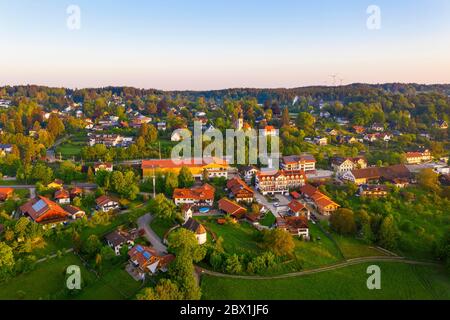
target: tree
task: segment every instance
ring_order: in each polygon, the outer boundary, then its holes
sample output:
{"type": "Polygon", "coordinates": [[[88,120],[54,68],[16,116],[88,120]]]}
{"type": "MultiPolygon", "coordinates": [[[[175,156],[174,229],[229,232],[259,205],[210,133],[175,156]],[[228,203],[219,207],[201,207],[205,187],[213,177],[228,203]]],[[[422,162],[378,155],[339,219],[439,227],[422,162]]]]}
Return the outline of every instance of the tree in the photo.
{"type": "Polygon", "coordinates": [[[194,262],[198,262],[204,259],[206,253],[206,249],[198,244],[195,234],[189,230],[181,228],[171,233],[170,233],[168,241],[170,250],[176,253],[177,255],[181,253],[185,253],[189,255],[194,262]]]}
{"type": "Polygon", "coordinates": [[[56,114],[52,113],[49,118],[48,124],[47,125],[47,129],[50,134],[52,134],[52,136],[56,138],[58,137],[64,132],[65,128],[63,123],[56,114]]]}
{"type": "Polygon", "coordinates": [[[83,245],[83,251],[88,255],[92,257],[97,254],[100,250],[102,246],[102,245],[99,239],[96,235],[90,235],[87,239],[83,245]]]}
{"type": "Polygon", "coordinates": [[[290,116],[288,108],[287,107],[283,109],[282,116],[281,121],[282,119],[282,126],[289,126],[290,124],[290,116]]]}
{"type": "Polygon", "coordinates": [[[31,173],[31,177],[34,181],[39,182],[41,182],[46,185],[46,184],[50,183],[53,179],[53,171],[51,168],[40,162],[37,163],[37,164],[33,166],[31,173]]]}
{"type": "Polygon", "coordinates": [[[379,244],[383,247],[387,249],[395,249],[397,243],[398,237],[398,231],[395,224],[394,219],[392,216],[387,216],[382,222],[379,231],[378,238],[379,244]]]}
{"type": "Polygon", "coordinates": [[[238,274],[242,272],[243,268],[240,259],[239,261],[239,256],[235,254],[233,254],[226,259],[225,265],[225,269],[227,273],[234,274],[238,274]]]}
{"type": "Polygon", "coordinates": [[[137,300],[183,300],[184,296],[180,289],[178,284],[168,279],[161,279],[157,285],[153,288],[146,288],[141,291],[137,296],[137,300]]]}
{"type": "Polygon", "coordinates": [[[340,208],[335,212],[331,215],[330,220],[331,227],[339,234],[348,235],[354,234],[356,231],[356,224],[353,211],[349,209],[344,208],[340,208]]]}
{"type": "Polygon", "coordinates": [[[176,218],[177,214],[177,208],[175,204],[173,202],[166,198],[164,194],[158,194],[155,198],[151,200],[150,205],[150,210],[152,211],[156,218],[165,220],[172,221],[176,218]]]}
{"type": "Polygon", "coordinates": [[[439,186],[438,175],[430,168],[431,169],[427,169],[421,170],[417,177],[418,182],[421,187],[432,191],[439,191],[439,186]]]}
{"type": "Polygon", "coordinates": [[[165,193],[168,195],[172,195],[174,190],[174,189],[178,187],[178,178],[176,174],[172,172],[168,172],[165,178],[165,193]]]}
{"type": "Polygon", "coordinates": [[[4,276],[10,272],[11,272],[15,264],[14,256],[13,253],[13,249],[5,243],[4,242],[0,242],[0,277],[4,276]]]}
{"type": "Polygon", "coordinates": [[[287,232],[281,229],[274,229],[272,230],[268,230],[264,231],[263,236],[263,243],[266,248],[271,251],[277,256],[288,256],[292,255],[295,248],[295,244],[292,236],[287,232]]]}
{"type": "Polygon", "coordinates": [[[194,184],[195,180],[189,168],[185,166],[183,166],[180,171],[178,177],[178,186],[181,188],[190,188],[194,184]]]}
{"type": "Polygon", "coordinates": [[[296,122],[298,128],[299,128],[310,134],[314,132],[314,127],[316,120],[312,115],[306,112],[302,112],[298,114],[296,122]]]}

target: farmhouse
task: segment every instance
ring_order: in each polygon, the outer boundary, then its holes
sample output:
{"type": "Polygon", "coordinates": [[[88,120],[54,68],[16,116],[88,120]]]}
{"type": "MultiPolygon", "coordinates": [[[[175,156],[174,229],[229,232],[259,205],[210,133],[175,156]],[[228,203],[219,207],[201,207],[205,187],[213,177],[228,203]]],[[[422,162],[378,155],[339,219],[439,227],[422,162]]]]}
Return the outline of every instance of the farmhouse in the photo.
{"type": "Polygon", "coordinates": [[[235,201],[239,203],[240,202],[252,203],[254,199],[254,191],[241,179],[237,177],[235,177],[227,182],[227,188],[231,193],[231,194],[235,201]]]}
{"type": "Polygon", "coordinates": [[[356,169],[360,169],[367,168],[367,162],[365,158],[363,157],[358,157],[352,158],[348,157],[346,158],[340,157],[336,157],[331,160],[331,164],[333,169],[335,173],[339,176],[345,173],[346,172],[356,169]]]}
{"type": "Polygon", "coordinates": [[[247,210],[246,208],[241,206],[235,202],[232,201],[226,198],[224,198],[218,201],[218,203],[219,210],[220,210],[226,214],[239,219],[240,218],[244,215],[246,214],[247,210]]]}
{"type": "Polygon", "coordinates": [[[291,235],[300,237],[306,240],[309,240],[309,234],[308,219],[302,215],[298,217],[277,217],[276,222],[277,228],[284,230],[290,233],[291,235]]]}
{"type": "Polygon", "coordinates": [[[300,194],[305,198],[311,200],[316,208],[320,214],[328,216],[338,209],[341,206],[330,199],[330,198],[322,193],[316,188],[309,184],[307,184],[300,189],[300,194]]]}
{"type": "Polygon", "coordinates": [[[85,211],[84,211],[79,208],[72,205],[67,205],[63,207],[65,208],[64,209],[69,215],[73,220],[82,218],[86,215],[85,211]]]}
{"type": "Polygon", "coordinates": [[[199,206],[213,206],[215,193],[215,188],[208,184],[204,184],[203,186],[193,187],[189,189],[185,188],[183,189],[179,188],[175,189],[173,193],[173,197],[174,201],[177,206],[183,204],[191,204],[199,206]]]}
{"type": "Polygon", "coordinates": [[[118,201],[108,196],[104,195],[96,199],[96,209],[104,212],[108,212],[112,210],[116,210],[120,208],[118,201]]]}
{"type": "Polygon", "coordinates": [[[309,220],[310,216],[310,212],[301,202],[297,200],[293,200],[288,204],[289,212],[292,215],[297,217],[302,216],[304,216],[308,218],[309,220]]]}
{"type": "Polygon", "coordinates": [[[129,258],[129,265],[131,273],[137,278],[141,280],[144,280],[147,274],[154,275],[159,271],[166,272],[168,264],[173,261],[175,257],[173,255],[169,255],[161,256],[155,249],[140,245],[138,245],[129,250],[128,254],[129,258]]]}
{"type": "Polygon", "coordinates": [[[129,232],[125,230],[116,230],[106,235],[105,238],[108,245],[109,246],[113,249],[116,255],[118,257],[123,246],[127,246],[128,250],[132,248],[134,246],[134,242],[136,238],[136,232],[129,232]]]}
{"type": "Polygon", "coordinates": [[[26,203],[19,208],[19,212],[24,216],[28,217],[33,221],[40,224],[54,224],[64,222],[69,219],[69,213],[57,204],[49,199],[42,196],[39,196],[31,200],[26,203]]]}
{"type": "Polygon", "coordinates": [[[369,167],[369,168],[353,170],[345,173],[342,177],[344,179],[352,182],[358,185],[369,184],[369,182],[386,181],[392,182],[395,184],[404,183],[401,181],[408,181],[411,177],[411,173],[405,165],[393,165],[395,166],[383,167],[369,167]]]}
{"type": "Polygon", "coordinates": [[[59,204],[70,204],[71,199],[70,196],[69,192],[64,189],[60,189],[55,192],[54,197],[55,201],[59,204]]]}

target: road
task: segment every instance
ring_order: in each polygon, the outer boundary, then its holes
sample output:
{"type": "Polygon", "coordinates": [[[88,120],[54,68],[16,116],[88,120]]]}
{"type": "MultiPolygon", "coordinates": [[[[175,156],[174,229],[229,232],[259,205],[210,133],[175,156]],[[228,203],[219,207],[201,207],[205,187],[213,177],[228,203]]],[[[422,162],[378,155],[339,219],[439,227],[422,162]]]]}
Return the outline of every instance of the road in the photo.
{"type": "Polygon", "coordinates": [[[365,258],[359,258],[347,260],[343,262],[336,264],[322,267],[314,269],[291,273],[282,275],[274,276],[245,276],[225,274],[211,271],[197,266],[196,265],[196,269],[199,274],[204,274],[218,277],[227,278],[250,280],[264,280],[283,279],[295,277],[299,277],[314,274],[331,271],[355,265],[369,263],[386,262],[401,263],[413,265],[438,266],[442,266],[436,263],[419,261],[406,259],[402,257],[367,257],[365,258]]]}
{"type": "Polygon", "coordinates": [[[151,229],[150,224],[153,220],[153,216],[149,213],[139,218],[137,222],[139,229],[144,230],[145,234],[145,236],[147,239],[157,251],[161,254],[166,254],[167,252],[167,248],[157,234],[151,229]]]}

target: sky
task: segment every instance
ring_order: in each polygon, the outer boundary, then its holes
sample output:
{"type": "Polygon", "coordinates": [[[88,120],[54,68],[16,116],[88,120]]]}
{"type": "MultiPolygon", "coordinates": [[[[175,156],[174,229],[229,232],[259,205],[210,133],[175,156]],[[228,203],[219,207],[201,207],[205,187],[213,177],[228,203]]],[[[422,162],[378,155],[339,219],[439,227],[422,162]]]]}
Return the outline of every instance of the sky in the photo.
{"type": "Polygon", "coordinates": [[[170,90],[200,90],[245,87],[275,88],[356,83],[412,82],[423,83],[450,83],[450,0],[341,0],[141,0],[70,0],[0,0],[0,85],[36,84],[72,88],[114,86],[129,86],[170,90]],[[380,10],[380,29],[369,29],[366,24],[371,15],[366,12],[370,5],[376,5],[380,10]],[[66,12],[72,4],[80,9],[79,29],[69,28],[67,23],[74,16],[66,12]]]}

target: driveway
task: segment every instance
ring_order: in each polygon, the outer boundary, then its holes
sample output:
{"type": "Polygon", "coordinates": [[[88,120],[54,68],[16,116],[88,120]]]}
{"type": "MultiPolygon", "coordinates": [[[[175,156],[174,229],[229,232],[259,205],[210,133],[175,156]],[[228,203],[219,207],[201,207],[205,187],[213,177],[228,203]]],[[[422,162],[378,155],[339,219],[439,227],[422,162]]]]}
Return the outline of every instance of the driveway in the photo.
{"type": "Polygon", "coordinates": [[[278,213],[278,208],[277,208],[264,197],[259,191],[255,190],[255,197],[258,202],[263,205],[267,208],[276,216],[281,217],[281,213],[279,211],[278,213]]]}
{"type": "Polygon", "coordinates": [[[157,234],[151,229],[150,224],[153,220],[153,216],[151,214],[147,214],[139,218],[137,222],[139,229],[144,230],[146,239],[150,242],[155,249],[156,250],[161,254],[166,254],[167,252],[167,248],[157,234]]]}

